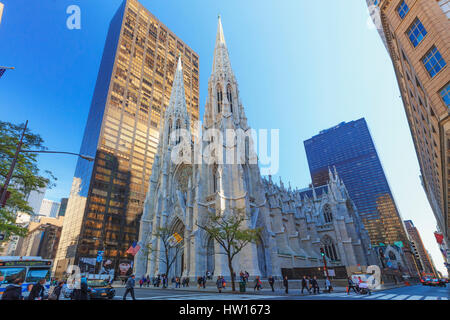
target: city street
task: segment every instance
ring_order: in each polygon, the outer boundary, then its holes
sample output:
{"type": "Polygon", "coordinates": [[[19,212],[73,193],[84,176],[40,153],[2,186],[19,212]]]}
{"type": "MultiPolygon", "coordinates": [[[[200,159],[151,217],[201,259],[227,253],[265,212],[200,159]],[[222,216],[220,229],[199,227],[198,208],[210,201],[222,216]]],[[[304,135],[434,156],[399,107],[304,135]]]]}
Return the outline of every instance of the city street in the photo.
{"type": "MultiPolygon", "coordinates": [[[[450,296],[450,288],[445,288],[416,285],[416,286],[397,288],[376,292],[371,295],[361,295],[352,293],[348,295],[344,292],[331,293],[331,294],[324,293],[316,295],[299,294],[299,290],[293,290],[287,295],[279,291],[272,294],[266,292],[262,294],[246,293],[240,293],[232,294],[228,289],[222,293],[204,292],[194,289],[191,291],[172,289],[136,288],[135,293],[137,300],[447,300],[450,296]]],[[[121,300],[124,292],[124,288],[116,288],[116,293],[115,300],[121,300]]],[[[126,299],[131,299],[130,294],[126,299]]]]}

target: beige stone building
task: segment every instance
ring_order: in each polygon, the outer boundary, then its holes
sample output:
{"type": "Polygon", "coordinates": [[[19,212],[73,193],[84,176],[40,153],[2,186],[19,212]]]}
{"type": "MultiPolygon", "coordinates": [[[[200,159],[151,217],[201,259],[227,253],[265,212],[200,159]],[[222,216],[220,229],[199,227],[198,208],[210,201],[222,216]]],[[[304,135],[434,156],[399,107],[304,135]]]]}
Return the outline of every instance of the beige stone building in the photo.
{"type": "Polygon", "coordinates": [[[397,79],[420,167],[422,183],[440,230],[443,234],[448,248],[450,238],[450,193],[450,115],[449,111],[450,103],[450,70],[448,65],[450,61],[450,1],[446,0],[367,0],[371,14],[391,57],[397,79]]]}

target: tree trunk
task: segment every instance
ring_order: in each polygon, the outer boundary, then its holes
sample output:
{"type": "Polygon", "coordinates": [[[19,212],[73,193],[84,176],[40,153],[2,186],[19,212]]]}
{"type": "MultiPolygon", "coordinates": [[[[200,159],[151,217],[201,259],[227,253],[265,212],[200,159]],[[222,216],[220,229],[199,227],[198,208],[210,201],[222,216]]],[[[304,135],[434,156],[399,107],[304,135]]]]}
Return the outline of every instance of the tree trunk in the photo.
{"type": "Polygon", "coordinates": [[[228,264],[231,278],[232,288],[233,293],[235,290],[235,285],[234,272],[232,264],[232,261],[230,257],[228,255],[228,264]]]}

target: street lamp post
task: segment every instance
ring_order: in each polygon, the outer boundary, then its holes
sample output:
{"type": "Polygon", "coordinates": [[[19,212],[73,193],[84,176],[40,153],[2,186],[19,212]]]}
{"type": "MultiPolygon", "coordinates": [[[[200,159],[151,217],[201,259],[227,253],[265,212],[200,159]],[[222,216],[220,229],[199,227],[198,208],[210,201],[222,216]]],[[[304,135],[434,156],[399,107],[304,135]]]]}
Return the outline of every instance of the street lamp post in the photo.
{"type": "Polygon", "coordinates": [[[63,154],[76,155],[88,161],[92,161],[96,160],[92,157],[85,155],[69,152],[56,151],[38,150],[22,150],[23,140],[28,124],[28,119],[22,132],[20,140],[17,145],[16,152],[12,162],[8,173],[6,177],[1,196],[0,201],[1,206],[4,207],[6,203],[7,190],[18,158],[19,152],[38,153],[42,153],[63,154]]]}

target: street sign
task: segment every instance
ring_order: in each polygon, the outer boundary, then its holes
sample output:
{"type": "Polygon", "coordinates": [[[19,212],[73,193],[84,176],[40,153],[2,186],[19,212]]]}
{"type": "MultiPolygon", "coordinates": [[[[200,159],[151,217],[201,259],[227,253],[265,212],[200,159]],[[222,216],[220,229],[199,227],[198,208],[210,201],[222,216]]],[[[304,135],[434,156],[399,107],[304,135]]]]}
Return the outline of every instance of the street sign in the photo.
{"type": "Polygon", "coordinates": [[[102,262],[104,253],[104,251],[98,251],[97,256],[97,260],[95,261],[99,262],[102,262]]]}
{"type": "Polygon", "coordinates": [[[174,233],[170,238],[169,236],[168,242],[170,246],[175,246],[180,243],[183,239],[178,233],[174,233]]]}

